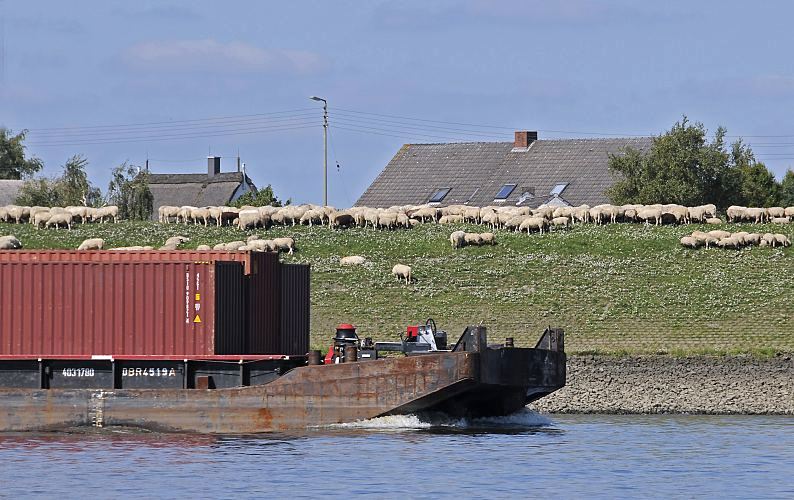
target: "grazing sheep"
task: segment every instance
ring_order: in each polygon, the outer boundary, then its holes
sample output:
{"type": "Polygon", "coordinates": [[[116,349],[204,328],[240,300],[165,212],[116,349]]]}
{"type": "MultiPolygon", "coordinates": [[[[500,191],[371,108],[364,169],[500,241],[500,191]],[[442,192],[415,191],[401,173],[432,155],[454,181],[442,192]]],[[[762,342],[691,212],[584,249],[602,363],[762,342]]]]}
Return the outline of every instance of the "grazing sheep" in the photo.
{"type": "Polygon", "coordinates": [[[495,237],[494,233],[490,232],[485,232],[487,233],[480,233],[480,239],[483,245],[487,244],[490,245],[496,245],[495,237]]]}
{"type": "Polygon", "coordinates": [[[69,207],[65,207],[65,210],[70,213],[73,217],[74,222],[78,217],[83,225],[86,223],[90,213],[90,207],[80,206],[71,206],[69,207]]]}
{"type": "Polygon", "coordinates": [[[272,240],[277,251],[288,251],[288,254],[293,254],[295,249],[295,240],[290,237],[284,237],[280,238],[276,238],[272,240]]]}
{"type": "Polygon", "coordinates": [[[548,227],[548,223],[546,219],[532,216],[527,218],[519,225],[519,231],[527,230],[528,235],[531,229],[537,229],[542,235],[545,228],[548,227]]]}
{"type": "Polygon", "coordinates": [[[353,256],[348,256],[340,258],[340,265],[362,265],[366,263],[366,258],[361,256],[355,255],[353,256]]]}
{"type": "Polygon", "coordinates": [[[92,215],[92,220],[96,220],[99,219],[100,223],[104,222],[106,218],[111,219],[115,224],[118,220],[118,207],[113,205],[101,207],[95,210],[92,215]]]}
{"type": "Polygon", "coordinates": [[[656,226],[661,225],[663,212],[661,208],[657,208],[645,207],[637,211],[637,219],[644,221],[646,224],[650,224],[650,221],[653,220],[656,226]]]}
{"type": "Polygon", "coordinates": [[[196,248],[197,251],[209,251],[213,249],[208,245],[205,245],[201,244],[203,245],[198,245],[196,248]]]}
{"type": "MultiPolygon", "coordinates": [[[[334,214],[331,221],[331,225],[336,228],[344,227],[347,228],[355,226],[356,222],[354,216],[349,213],[343,212],[338,213],[334,214]]],[[[377,220],[374,225],[377,226],[377,220]]]]}
{"type": "Polygon", "coordinates": [[[744,239],[746,244],[755,245],[759,245],[763,236],[759,233],[751,233],[746,235],[744,239]]]}
{"type": "Polygon", "coordinates": [[[247,237],[246,242],[249,243],[255,240],[258,240],[263,239],[260,236],[255,234],[256,235],[251,235],[247,237]]]}
{"type": "Polygon", "coordinates": [[[456,231],[450,234],[450,242],[453,249],[462,248],[465,244],[465,239],[466,233],[463,231],[456,231]]]}
{"type": "Polygon", "coordinates": [[[243,210],[239,212],[238,217],[238,228],[241,230],[246,230],[250,228],[255,228],[261,225],[261,219],[259,211],[255,209],[249,210],[243,210]]]}
{"type": "Polygon", "coordinates": [[[729,206],[726,212],[727,220],[732,223],[735,222],[739,222],[743,220],[745,216],[746,207],[738,206],[729,206]]]}
{"type": "Polygon", "coordinates": [[[751,219],[756,223],[762,223],[766,221],[768,217],[766,208],[753,207],[745,209],[744,215],[748,220],[751,219]]]}
{"type": "Polygon", "coordinates": [[[246,243],[238,240],[238,241],[229,242],[224,245],[224,250],[231,251],[236,251],[240,249],[242,247],[246,246],[246,243]]]}
{"type": "Polygon", "coordinates": [[[482,242],[482,240],[479,233],[465,233],[464,238],[466,245],[479,246],[482,242]]]}
{"type": "Polygon", "coordinates": [[[587,204],[576,207],[572,211],[572,219],[574,222],[589,223],[589,212],[590,208],[587,204]]]}
{"type": "Polygon", "coordinates": [[[698,206],[696,207],[688,207],[687,212],[688,210],[687,218],[689,222],[701,222],[701,223],[705,220],[706,216],[706,206],[698,206]]]}
{"type": "Polygon", "coordinates": [[[794,217],[794,206],[789,206],[791,207],[786,207],[784,211],[784,215],[788,217],[794,217]]]}
{"type": "Polygon", "coordinates": [[[178,223],[178,218],[180,207],[164,205],[158,208],[158,213],[159,217],[158,219],[160,223],[170,223],[170,219],[173,217],[178,223]]]}
{"type": "Polygon", "coordinates": [[[189,238],[184,236],[178,235],[177,236],[173,236],[168,238],[165,243],[167,245],[173,244],[177,245],[177,246],[189,241],[189,238]]]}
{"type": "Polygon", "coordinates": [[[706,233],[710,236],[719,240],[720,239],[727,238],[731,236],[731,233],[727,231],[721,230],[713,230],[706,233]]]}
{"type": "Polygon", "coordinates": [[[720,218],[714,217],[710,217],[705,219],[706,224],[716,225],[718,224],[722,224],[723,222],[720,218]]]}
{"type": "Polygon", "coordinates": [[[72,215],[68,213],[64,212],[65,213],[58,213],[50,216],[46,223],[46,227],[55,226],[56,229],[62,224],[66,225],[67,229],[71,230],[72,219],[72,215]]]}
{"type": "Polygon", "coordinates": [[[562,227],[567,228],[570,224],[570,218],[566,216],[561,216],[557,217],[554,217],[551,221],[551,225],[555,227],[562,227]]]}
{"type": "Polygon", "coordinates": [[[777,224],[789,224],[790,222],[789,218],[787,217],[772,217],[769,222],[777,224]]]}
{"type": "Polygon", "coordinates": [[[770,233],[765,233],[762,235],[761,242],[758,244],[763,247],[766,246],[770,246],[774,247],[777,246],[777,239],[776,239],[774,234],[770,233]]]}
{"type": "Polygon", "coordinates": [[[723,238],[718,241],[717,245],[722,248],[726,248],[741,249],[742,243],[738,238],[734,237],[726,237],[728,238],[723,238]]]}
{"type": "Polygon", "coordinates": [[[781,218],[785,216],[785,209],[782,207],[770,207],[766,209],[768,217],[771,219],[772,218],[781,218]]]}
{"type": "Polygon", "coordinates": [[[403,264],[397,264],[392,268],[392,273],[398,280],[405,279],[406,284],[409,284],[412,280],[412,272],[411,267],[403,264]]]}
{"type": "Polygon", "coordinates": [[[700,247],[702,244],[700,240],[695,238],[691,236],[685,236],[680,239],[681,246],[695,249],[700,247]]]}
{"type": "Polygon", "coordinates": [[[462,215],[443,215],[438,221],[439,224],[450,224],[463,223],[464,219],[462,215]]]}
{"type": "Polygon", "coordinates": [[[46,210],[37,210],[34,215],[30,218],[32,224],[38,229],[43,226],[46,226],[47,221],[48,221],[52,214],[46,210]]]}
{"type": "Polygon", "coordinates": [[[791,241],[790,240],[786,235],[778,233],[775,233],[773,236],[777,245],[780,245],[784,247],[787,247],[791,245],[791,241]]]}
{"type": "Polygon", "coordinates": [[[22,245],[20,241],[13,235],[9,235],[5,236],[0,236],[0,250],[12,250],[21,249],[22,245]]]}
{"type": "Polygon", "coordinates": [[[105,242],[102,238],[93,238],[84,240],[78,247],[77,250],[83,251],[84,250],[102,250],[105,242]]]}
{"type": "Polygon", "coordinates": [[[203,221],[203,224],[206,228],[208,225],[208,221],[211,217],[210,211],[208,207],[204,207],[200,208],[195,208],[190,211],[190,218],[193,220],[194,224],[198,224],[200,220],[203,221]]]}

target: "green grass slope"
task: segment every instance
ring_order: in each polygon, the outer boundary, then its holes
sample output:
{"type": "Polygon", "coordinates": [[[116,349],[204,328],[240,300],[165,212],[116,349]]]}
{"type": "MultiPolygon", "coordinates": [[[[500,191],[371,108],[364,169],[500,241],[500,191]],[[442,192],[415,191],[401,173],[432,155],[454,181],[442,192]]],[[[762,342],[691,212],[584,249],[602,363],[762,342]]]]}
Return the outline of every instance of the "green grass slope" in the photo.
{"type": "MultiPolygon", "coordinates": [[[[380,340],[396,339],[405,326],[432,317],[455,338],[467,324],[484,323],[493,342],[512,335],[520,345],[531,345],[548,324],[566,329],[566,349],[570,352],[657,353],[794,351],[794,249],[748,248],[739,251],[716,249],[687,250],[679,246],[678,239],[696,229],[714,230],[714,226],[648,227],[638,225],[580,226],[546,235],[497,232],[497,246],[451,249],[447,236],[456,229],[485,231],[485,227],[468,225],[446,226],[430,224],[403,231],[378,231],[370,229],[331,230],[326,227],[291,227],[257,231],[265,237],[295,236],[299,252],[282,260],[312,264],[312,344],[318,348],[329,343],[336,324],[350,321],[358,326],[360,334],[380,340]],[[396,262],[411,265],[415,280],[411,285],[399,284],[389,273],[396,262]],[[365,266],[341,267],[338,258],[358,253],[370,260],[365,266]]],[[[69,231],[0,223],[0,235],[14,233],[27,248],[75,248],[86,237],[103,237],[109,246],[160,245],[169,235],[184,234],[192,239],[185,247],[242,239],[247,235],[235,229],[136,222],[123,222],[116,225],[85,225],[69,231]]],[[[745,225],[722,225],[728,231],[782,232],[794,240],[794,227],[745,225]]]]}

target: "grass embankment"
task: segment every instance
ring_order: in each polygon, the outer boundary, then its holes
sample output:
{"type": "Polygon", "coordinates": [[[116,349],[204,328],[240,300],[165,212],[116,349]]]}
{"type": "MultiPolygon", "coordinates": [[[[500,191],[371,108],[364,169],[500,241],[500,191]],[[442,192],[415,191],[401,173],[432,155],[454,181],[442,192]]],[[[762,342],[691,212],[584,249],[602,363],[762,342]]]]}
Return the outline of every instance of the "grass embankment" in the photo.
{"type": "MultiPolygon", "coordinates": [[[[381,340],[395,339],[405,326],[431,317],[455,339],[467,324],[484,322],[494,342],[513,335],[519,345],[531,345],[547,325],[565,327],[567,352],[695,354],[748,352],[760,354],[794,350],[794,248],[749,248],[738,251],[717,249],[686,250],[677,243],[680,237],[696,229],[711,230],[716,226],[646,227],[639,225],[580,226],[546,235],[497,232],[497,246],[451,250],[447,236],[455,229],[485,231],[485,227],[469,225],[443,226],[429,224],[405,231],[378,231],[370,229],[330,230],[326,227],[289,227],[257,232],[266,237],[294,235],[299,252],[282,260],[312,264],[312,344],[317,347],[328,345],[336,323],[353,322],[362,334],[381,340]],[[415,282],[410,285],[398,284],[389,272],[397,262],[412,265],[415,282]],[[341,255],[364,255],[370,261],[363,267],[342,267],[337,263],[341,255]]],[[[76,226],[76,230],[35,230],[29,225],[0,224],[0,234],[14,233],[27,248],[75,248],[86,237],[103,237],[109,246],[160,245],[169,235],[184,234],[191,238],[186,248],[245,238],[235,228],[165,225],[155,223],[125,222],[117,224],[76,226]]],[[[739,224],[717,227],[732,231],[783,232],[794,240],[794,227],[739,224]]]]}

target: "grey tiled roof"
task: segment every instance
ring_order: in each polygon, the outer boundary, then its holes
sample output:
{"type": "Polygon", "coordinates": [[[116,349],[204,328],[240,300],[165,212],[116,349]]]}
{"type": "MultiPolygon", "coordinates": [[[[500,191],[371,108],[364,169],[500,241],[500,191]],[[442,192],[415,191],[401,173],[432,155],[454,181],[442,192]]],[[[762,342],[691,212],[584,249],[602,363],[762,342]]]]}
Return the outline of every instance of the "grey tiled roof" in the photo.
{"type": "MultiPolygon", "coordinates": [[[[209,177],[206,173],[200,174],[150,174],[149,186],[153,196],[153,204],[154,210],[153,217],[157,218],[158,208],[163,205],[180,206],[215,206],[226,205],[243,182],[244,178],[242,172],[228,172],[209,177]]],[[[246,176],[247,182],[253,186],[252,181],[246,176]]]]}
{"type": "Polygon", "coordinates": [[[650,148],[652,137],[640,138],[535,140],[526,150],[514,150],[513,142],[481,143],[412,144],[403,146],[355,204],[359,206],[385,207],[399,205],[426,203],[436,189],[444,187],[452,188],[441,205],[462,204],[481,206],[494,204],[494,197],[504,184],[517,184],[516,188],[503,203],[507,205],[515,205],[526,190],[535,193],[521,205],[534,207],[548,201],[550,192],[557,183],[568,183],[560,196],[573,205],[587,204],[594,205],[608,201],[603,192],[615,181],[608,168],[608,153],[618,154],[627,146],[642,150],[650,148]]]}
{"type": "Polygon", "coordinates": [[[21,180],[0,180],[0,206],[14,204],[21,188],[25,181],[21,180]]]}

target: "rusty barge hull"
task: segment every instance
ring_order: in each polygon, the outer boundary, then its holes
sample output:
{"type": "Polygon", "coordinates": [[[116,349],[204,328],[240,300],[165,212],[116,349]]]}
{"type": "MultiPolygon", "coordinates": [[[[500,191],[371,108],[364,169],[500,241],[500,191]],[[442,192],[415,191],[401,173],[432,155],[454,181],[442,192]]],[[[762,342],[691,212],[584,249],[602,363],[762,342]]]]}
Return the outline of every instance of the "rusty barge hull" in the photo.
{"type": "MultiPolygon", "coordinates": [[[[90,388],[0,388],[0,431],[55,431],[81,427],[127,426],[155,431],[230,434],[257,433],[324,426],[394,414],[405,414],[424,411],[440,411],[457,416],[475,416],[507,415],[565,385],[565,352],[536,348],[482,348],[475,351],[444,352],[331,365],[299,366],[279,375],[275,369],[273,379],[261,384],[238,387],[120,389],[98,387],[90,388]]],[[[286,363],[290,360],[264,360],[263,363],[286,363]]]]}

